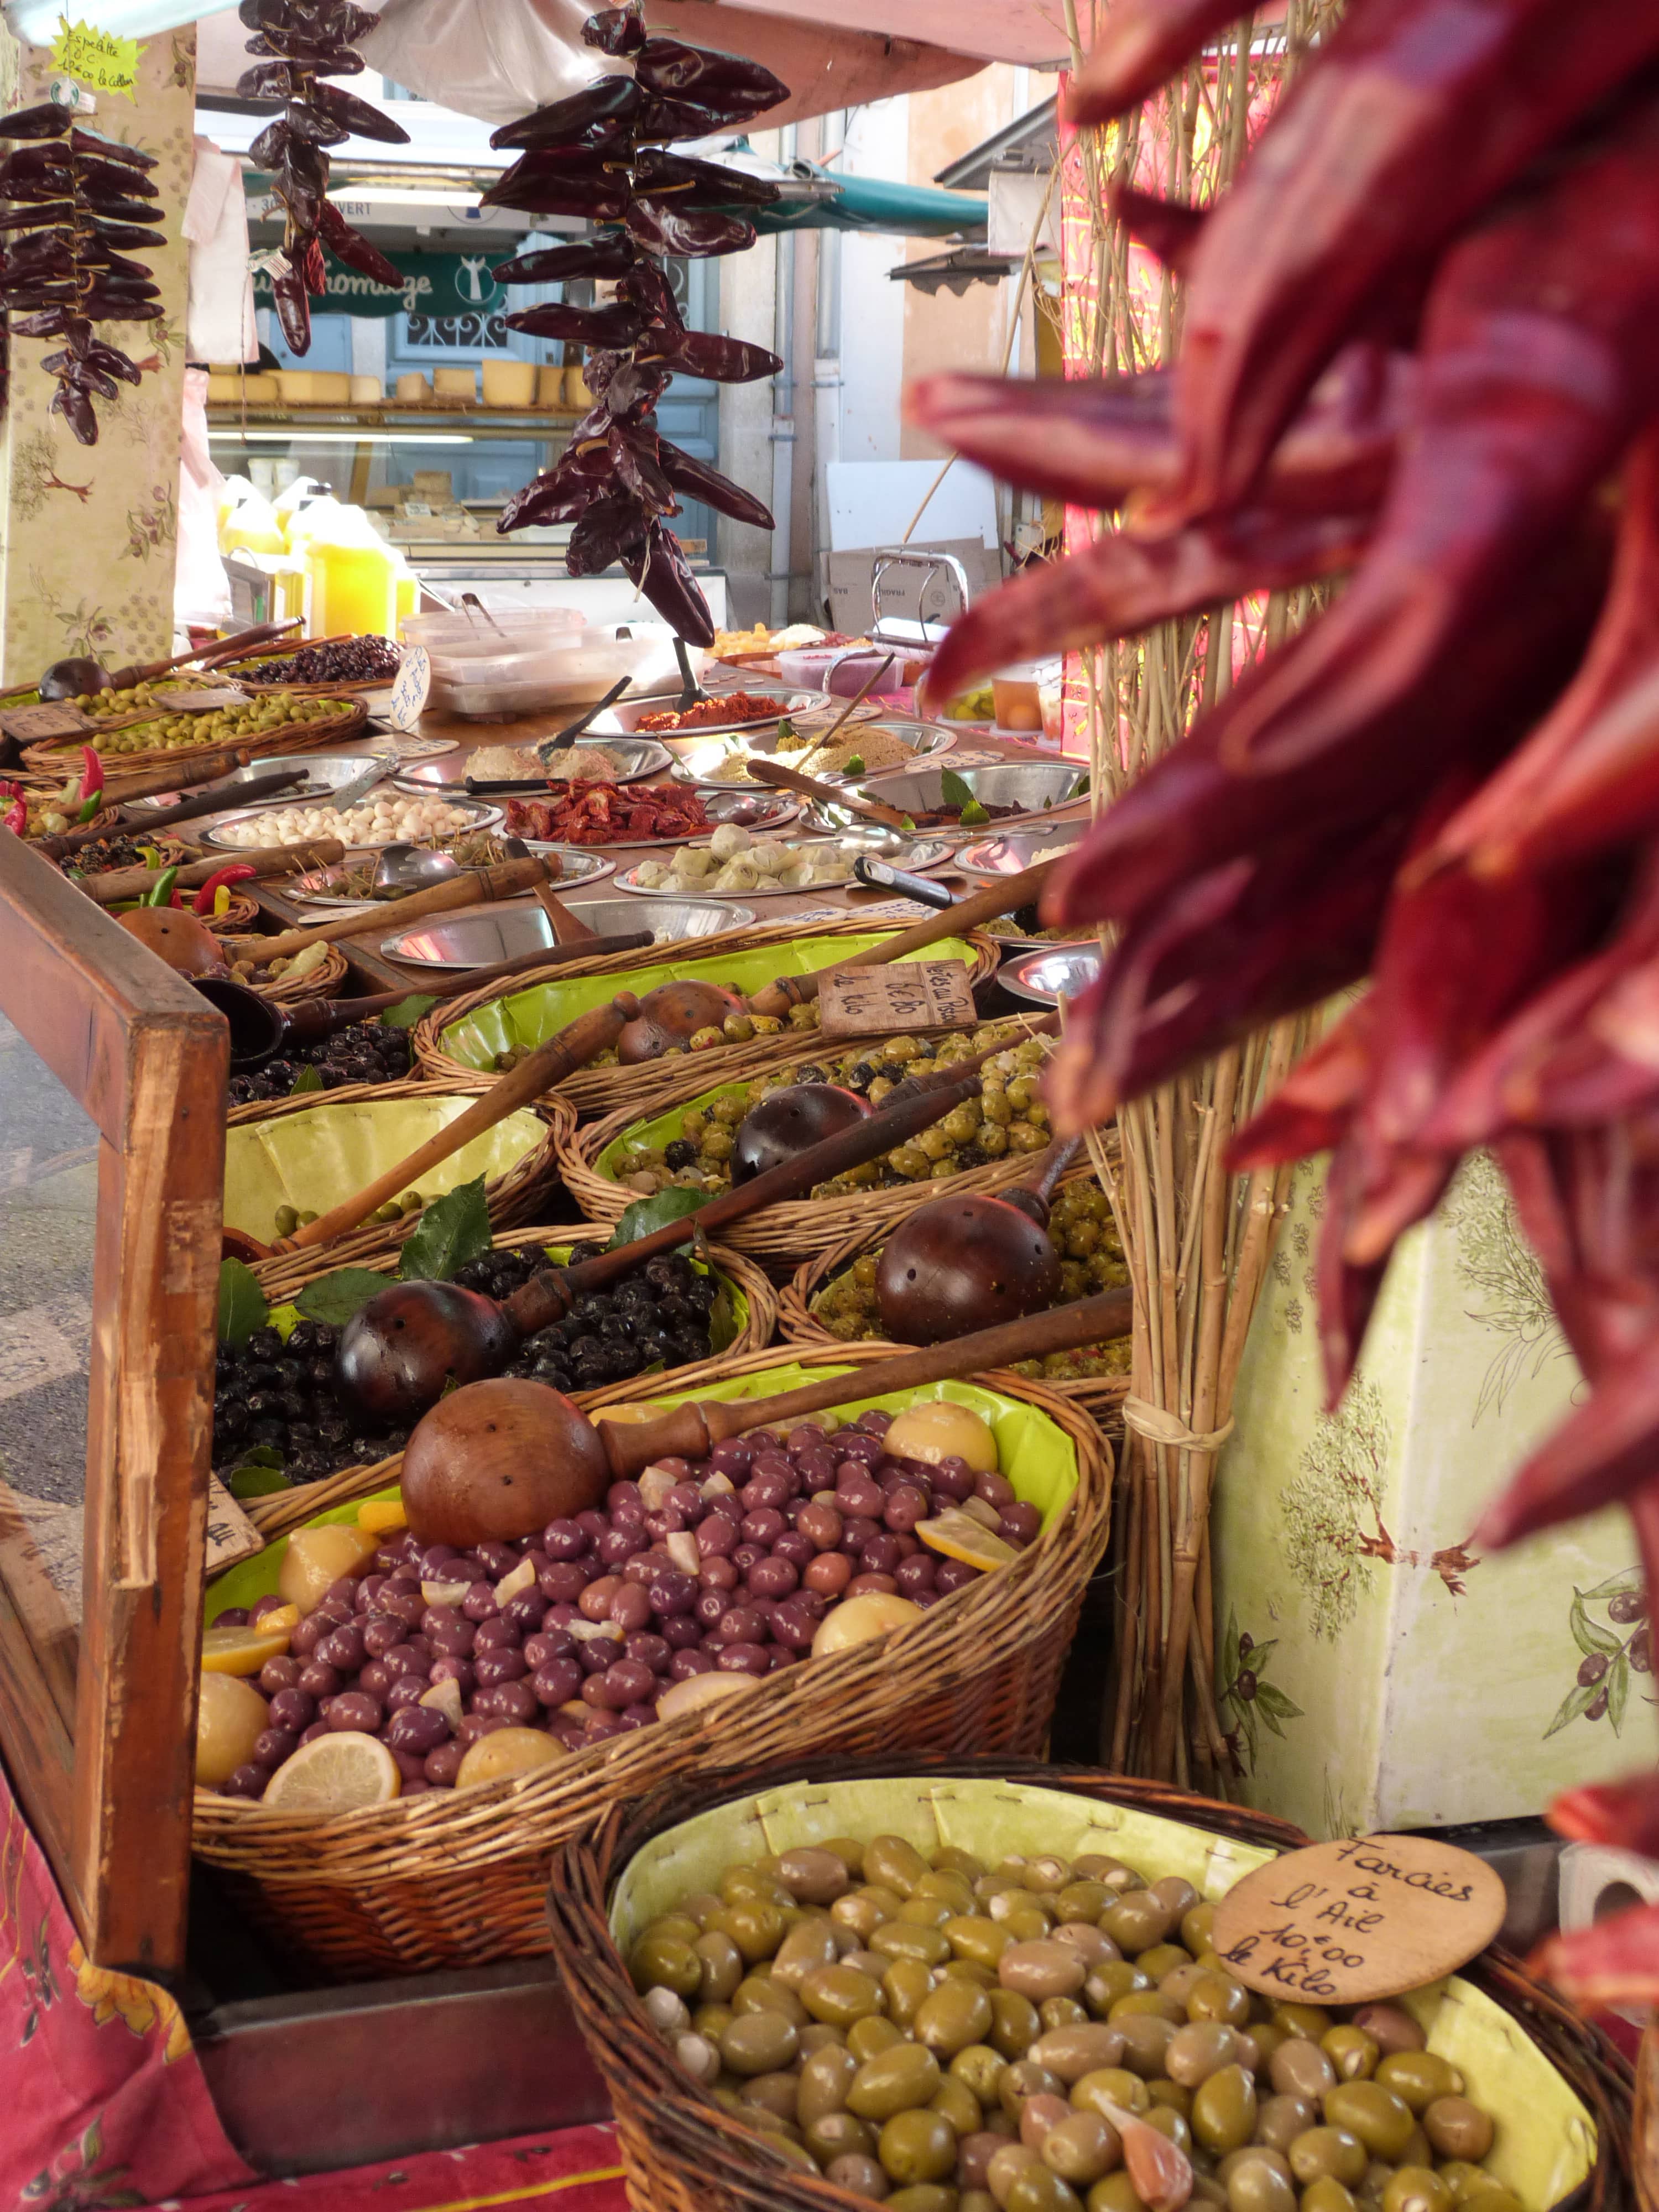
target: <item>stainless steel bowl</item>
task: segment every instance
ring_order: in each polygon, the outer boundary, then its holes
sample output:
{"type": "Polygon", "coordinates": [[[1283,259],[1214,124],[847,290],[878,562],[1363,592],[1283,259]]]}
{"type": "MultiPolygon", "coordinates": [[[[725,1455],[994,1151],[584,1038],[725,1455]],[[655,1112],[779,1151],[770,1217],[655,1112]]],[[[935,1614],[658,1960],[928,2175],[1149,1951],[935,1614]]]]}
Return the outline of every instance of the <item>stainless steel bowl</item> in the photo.
{"type": "Polygon", "coordinates": [[[989,878],[1018,874],[1045,860],[1058,856],[1079,844],[1089,831],[1086,819],[1069,816],[1063,823],[1044,829],[1023,828],[984,838],[958,849],[957,864],[965,874],[989,878]]]}
{"type": "MultiPolygon", "coordinates": [[[[617,781],[625,783],[662,773],[672,766],[672,757],[665,747],[654,739],[620,736],[597,736],[589,732],[575,740],[571,750],[599,745],[627,763],[617,773],[617,781]]],[[[444,791],[454,788],[461,797],[465,779],[473,770],[474,751],[470,749],[399,768],[392,779],[397,787],[417,796],[434,789],[444,791]]],[[[513,750],[533,753],[533,743],[526,739],[513,750]]]]}
{"type": "MultiPolygon", "coordinates": [[[[304,804],[328,798],[367,770],[374,755],[368,753],[359,755],[312,754],[301,757],[268,757],[255,759],[222,780],[228,800],[234,800],[236,787],[274,771],[304,770],[305,780],[276,796],[273,805],[304,804]]],[[[134,811],[156,809],[173,804],[179,793],[167,793],[131,802],[134,811]]],[[[389,769],[393,756],[385,756],[389,769]]]]}
{"type": "MultiPolygon", "coordinates": [[[[364,911],[382,901],[346,896],[339,886],[347,872],[346,863],[337,863],[299,875],[288,887],[288,894],[301,905],[326,907],[332,914],[364,911]]],[[[556,887],[562,896],[577,886],[599,882],[615,872],[615,863],[599,854],[567,846],[546,845],[537,848],[543,854],[557,854],[562,864],[556,887]]],[[[371,864],[365,859],[355,864],[360,869],[371,864]]]]}
{"type": "MultiPolygon", "coordinates": [[[[452,970],[471,969],[551,947],[555,940],[547,916],[535,905],[507,904],[492,911],[413,927],[380,943],[383,956],[405,963],[452,970]]],[[[576,916],[602,935],[650,929],[658,945],[669,945],[744,927],[754,921],[754,909],[735,903],[684,901],[647,907],[628,899],[598,899],[572,907],[576,916]]]]}
{"type": "Polygon", "coordinates": [[[1100,971],[1102,956],[1097,944],[1054,946],[1030,952],[1004,963],[998,972],[997,981],[1012,994],[1034,1003],[1052,1006],[1061,1000],[1075,998],[1093,982],[1100,971]]]}
{"type": "MultiPolygon", "coordinates": [[[[223,832],[251,823],[257,824],[273,811],[287,805],[310,802],[279,798],[212,818],[201,830],[199,841],[204,847],[232,854],[249,848],[227,840],[223,832]]],[[[481,802],[461,800],[453,802],[455,821],[453,836],[497,827],[502,819],[501,810],[481,802]]],[[[312,833],[314,838],[324,838],[333,833],[325,828],[312,833]]],[[[348,846],[348,851],[372,851],[376,846],[348,846]]]]}
{"type": "MultiPolygon", "coordinates": [[[[987,807],[1012,806],[1029,814],[1043,813],[1086,798],[1086,770],[1068,763],[1018,763],[996,767],[953,770],[947,760],[942,765],[860,779],[860,787],[884,803],[902,808],[923,825],[924,816],[957,804],[946,793],[945,778],[948,775],[959,781],[974,799],[987,807]]],[[[838,809],[817,800],[808,806],[804,819],[812,828],[839,828],[838,809]]]]}

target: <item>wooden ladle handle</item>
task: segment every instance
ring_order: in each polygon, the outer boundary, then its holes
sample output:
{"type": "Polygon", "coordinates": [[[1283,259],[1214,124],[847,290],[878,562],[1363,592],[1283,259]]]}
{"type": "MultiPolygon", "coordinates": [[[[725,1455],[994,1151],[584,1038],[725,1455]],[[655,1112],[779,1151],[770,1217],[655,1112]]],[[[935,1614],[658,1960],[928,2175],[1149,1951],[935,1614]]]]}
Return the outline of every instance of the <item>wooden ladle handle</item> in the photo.
{"type": "Polygon", "coordinates": [[[875,947],[811,974],[779,978],[747,1000],[748,1012],[780,1017],[817,997],[824,978],[849,969],[886,964],[945,939],[963,933],[982,922],[1034,902],[1057,862],[1057,856],[1017,874],[993,881],[943,912],[933,915],[875,947]]]}
{"type": "Polygon", "coordinates": [[[351,914],[315,927],[297,929],[270,939],[246,940],[254,947],[250,957],[263,962],[298,954],[313,945],[381,931],[392,933],[410,921],[436,913],[455,911],[486,901],[501,901],[532,889],[545,878],[545,863],[534,855],[527,860],[505,861],[490,867],[463,869],[458,876],[400,900],[372,903],[366,912],[351,914]]]}
{"type": "Polygon", "coordinates": [[[638,1001],[629,994],[621,994],[607,1006],[589,1011],[539,1047],[463,1113],[417,1150],[366,1188],[273,1249],[282,1251],[313,1248],[348,1232],[430,1170],[615,1044],[625,1023],[638,1013],[638,1001]]]}
{"type": "Polygon", "coordinates": [[[836,1375],[781,1395],[740,1401],[694,1401],[650,1423],[617,1425],[597,1416],[597,1430],[617,1480],[635,1476],[657,1459],[673,1455],[702,1459],[714,1443],[757,1427],[773,1427],[847,1402],[987,1372],[1023,1360],[1124,1336],[1133,1326],[1133,1294],[1125,1287],[836,1375]]]}
{"type": "Polygon", "coordinates": [[[902,830],[907,818],[900,810],[858,793],[827,784],[792,767],[769,758],[750,757],[746,767],[750,780],[788,790],[828,805],[840,806],[890,829],[902,830]]]}

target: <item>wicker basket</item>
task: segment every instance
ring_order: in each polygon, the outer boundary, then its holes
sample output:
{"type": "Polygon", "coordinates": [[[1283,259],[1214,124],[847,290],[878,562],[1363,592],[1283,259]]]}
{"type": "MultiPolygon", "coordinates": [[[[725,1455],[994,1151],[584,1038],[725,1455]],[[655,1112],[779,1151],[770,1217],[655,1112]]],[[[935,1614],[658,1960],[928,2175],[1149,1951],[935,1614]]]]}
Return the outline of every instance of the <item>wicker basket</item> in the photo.
{"type": "MultiPolygon", "coordinates": [[[[673,948],[661,947],[652,957],[639,951],[616,954],[531,973],[447,1002],[425,1018],[414,1032],[416,1059],[428,1079],[478,1079],[483,1072],[452,1057],[443,1048],[443,1032],[492,1001],[533,989],[540,983],[589,975],[625,976],[631,971],[656,963],[673,948]]],[[[811,939],[881,934],[885,927],[854,915],[805,927],[784,921],[756,926],[687,942],[683,957],[699,963],[811,939]]],[[[648,1083],[680,1063],[676,1060],[640,1066],[610,1066],[580,1070],[561,1087],[584,1120],[613,1113],[639,1097],[641,1079],[648,1083]]],[[[797,1057],[817,1031],[787,1030],[697,1057],[700,1070],[716,1069],[713,1079],[706,1072],[697,1087],[707,1087],[710,1080],[746,1079],[765,1069],[797,1057]]],[[[1001,956],[994,940],[984,933],[969,933],[967,941],[974,947],[969,983],[976,988],[994,975],[1001,956]]]]}
{"type": "Polygon", "coordinates": [[[240,896],[233,887],[230,893],[230,902],[223,914],[205,917],[205,925],[214,934],[226,936],[245,935],[253,932],[258,921],[261,910],[256,900],[250,896],[240,896]]]}
{"type": "MultiPolygon", "coordinates": [[[[777,1319],[777,1292],[759,1268],[739,1255],[715,1244],[698,1252],[744,1295],[748,1309],[744,1322],[732,1343],[712,1358],[589,1392],[571,1393],[571,1402],[584,1408],[659,1395],[665,1389],[697,1390],[719,1381],[730,1369],[732,1361],[764,1350],[773,1341],[777,1319]]],[[[283,1534],[318,1514],[362,1495],[364,1474],[373,1474],[373,1487],[381,1487],[396,1475],[385,1471],[391,1462],[380,1462],[373,1469],[354,1465],[314,1483],[253,1503],[245,1510],[267,1539],[283,1534]]],[[[608,1225],[579,1224],[510,1230],[493,1237],[494,1249],[517,1249],[531,1243],[562,1249],[582,1243],[605,1244],[610,1240],[608,1225]]],[[[309,1272],[307,1282],[334,1271],[338,1262],[331,1257],[309,1272]]],[[[305,1285],[300,1283],[286,1293],[291,1297],[305,1285]]]]}
{"type": "MultiPolygon", "coordinates": [[[[1288,1824],[1233,1806],[1101,1771],[994,1758],[917,1759],[899,1754],[849,1770],[843,1760],[702,1776],[667,1786],[636,1808],[618,1803],[597,1828],[571,1839],[559,1856],[548,1903],[556,1957],[587,2048],[611,2095],[630,2201],[638,2212],[860,2212],[869,2201],[799,2170],[686,2075],[653,2028],[610,1932],[609,1905],[618,1881],[636,1853],[654,1838],[720,1804],[763,1798],[769,1805],[833,1784],[915,1781],[918,1797],[953,1800],[952,1784],[1019,1784],[1080,1798],[1109,1810],[1102,1825],[1115,1826],[1116,1814],[1148,1816],[1201,1829],[1230,1844],[1275,1853],[1309,1841],[1288,1824]]],[[[1589,2179],[1562,2201],[1590,2212],[1622,2212],[1630,2203],[1631,2070],[1611,2045],[1496,1948],[1461,1972],[1537,2045],[1589,2111],[1597,2127],[1597,2157],[1589,2179]]],[[[956,1797],[951,1833],[971,1836],[972,1813],[956,1797]]],[[[781,1847],[755,1822],[753,1856],[781,1847]]]]}
{"type": "MultiPolygon", "coordinates": [[[[862,1231],[832,1249],[803,1261],[779,1294],[779,1330],[781,1341],[793,1344],[830,1346],[841,1344],[813,1311],[813,1301],[823,1286],[882,1240],[862,1231]]],[[[1045,1377],[1046,1385],[1087,1410],[1111,1432],[1121,1433],[1120,1408],[1132,1385],[1128,1373],[1066,1381],[1045,1377]]],[[[860,1340],[894,1352],[902,1348],[880,1338],[860,1340]]]]}
{"type": "MultiPolygon", "coordinates": [[[[544,1888],[557,1846],[611,1808],[711,1763],[751,1765],[811,1752],[875,1757],[892,1747],[1034,1754],[1041,1749],[1085,1589],[1109,1537],[1112,1462],[1109,1449],[1088,1416],[1039,1386],[1000,1373],[975,1382],[1042,1410],[1075,1451],[1079,1480],[1070,1505],[1014,1563],[943,1601],[896,1644],[870,1643],[773,1674],[744,1698],[611,1740],[530,1776],[457,1794],[442,1791],[331,1820],[276,1814],[245,1801],[198,1792],[193,1836],[198,1854],[225,1873],[250,1914],[311,1969],[343,1980],[539,1954],[550,1948],[544,1888]]],[[[679,1377],[645,1379],[608,1397],[609,1403],[678,1395],[679,1377]]],[[[775,1351],[722,1362],[722,1381],[763,1373],[779,1363],[775,1351]]],[[[870,1364],[855,1348],[831,1358],[805,1351],[799,1364],[840,1370],[870,1364]]],[[[361,1495],[382,1486],[365,1476],[361,1495]]]]}
{"type": "MultiPolygon", "coordinates": [[[[349,1267],[373,1267],[381,1260],[392,1258],[419,1223],[418,1214],[395,1224],[370,1222],[328,1244],[325,1266],[311,1248],[259,1261],[253,1271],[272,1304],[289,1299],[316,1276],[349,1267]]],[[[485,1184],[491,1224],[499,1231],[532,1218],[556,1178],[557,1150],[574,1121],[569,1109],[553,1093],[537,1102],[533,1109],[547,1126],[547,1137],[503,1175],[485,1184]]],[[[350,1085],[274,1101],[257,1101],[229,1110],[228,1127],[284,1119],[323,1107],[405,1098],[416,1091],[429,1097],[428,1089],[406,1082],[380,1085],[350,1085]]],[[[453,1093],[471,1097],[483,1095],[489,1085],[449,1085],[453,1093]]]]}
{"type": "MultiPolygon", "coordinates": [[[[862,1243],[879,1238],[916,1207],[944,1192],[994,1194],[1018,1182],[1036,1164],[1034,1155],[1012,1153],[1001,1159],[963,1172],[942,1182],[927,1182],[866,1190],[829,1199],[812,1197],[775,1203],[729,1229],[729,1242],[771,1267],[788,1268],[855,1240],[862,1243]]],[[[596,1164],[608,1146],[631,1127],[713,1091],[751,1079],[757,1070],[732,1072],[722,1064],[711,1072],[707,1054],[672,1064],[685,1070],[642,1094],[637,1082],[633,1103],[600,1120],[581,1125],[561,1144],[561,1171],[568,1190],[590,1218],[615,1221],[638,1194],[602,1173],[596,1164]]],[[[784,1063],[774,1059],[770,1066],[823,1058],[795,1039],[784,1063]]],[[[836,1041],[842,1049],[856,1041],[836,1041]]]]}
{"type": "Polygon", "coordinates": [[[289,1004],[335,997],[349,979],[349,970],[346,957],[338,946],[330,944],[325,947],[323,958],[297,977],[289,969],[274,981],[258,981],[250,986],[262,997],[275,1004],[289,1004]]]}
{"type": "MultiPolygon", "coordinates": [[[[315,749],[325,744],[350,742],[360,734],[368,720],[368,708],[360,702],[349,712],[283,726],[280,732],[263,732],[247,741],[255,744],[262,755],[276,756],[315,749]]],[[[120,772],[132,775],[176,764],[183,770],[198,760],[224,750],[228,741],[222,738],[198,746],[170,747],[147,752],[112,755],[106,766],[118,765],[120,772]]],[[[26,747],[24,757],[28,766],[48,776],[68,770],[79,761],[79,746],[68,750],[55,742],[26,747]]]]}

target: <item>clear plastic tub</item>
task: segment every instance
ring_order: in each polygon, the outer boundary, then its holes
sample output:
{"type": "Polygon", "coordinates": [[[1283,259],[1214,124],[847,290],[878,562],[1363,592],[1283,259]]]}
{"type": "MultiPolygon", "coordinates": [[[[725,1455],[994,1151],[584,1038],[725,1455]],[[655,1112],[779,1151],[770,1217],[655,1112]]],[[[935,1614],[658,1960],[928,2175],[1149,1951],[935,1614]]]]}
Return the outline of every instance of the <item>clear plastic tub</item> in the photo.
{"type": "MultiPolygon", "coordinates": [[[[438,710],[475,719],[502,720],[567,705],[586,704],[603,696],[624,674],[631,679],[629,697],[678,689],[680,681],[672,633],[664,628],[637,626],[626,636],[600,628],[572,633],[558,646],[544,637],[538,653],[515,659],[497,654],[488,660],[434,655],[432,705],[438,710]]],[[[701,675],[708,656],[694,647],[689,656],[694,674],[701,675]]]]}
{"type": "Polygon", "coordinates": [[[441,659],[500,659],[517,654],[536,654],[553,642],[582,631],[586,619],[580,609],[562,605],[508,611],[491,611],[489,616],[442,613],[406,617],[402,627],[405,643],[425,647],[435,663],[441,659]]]}

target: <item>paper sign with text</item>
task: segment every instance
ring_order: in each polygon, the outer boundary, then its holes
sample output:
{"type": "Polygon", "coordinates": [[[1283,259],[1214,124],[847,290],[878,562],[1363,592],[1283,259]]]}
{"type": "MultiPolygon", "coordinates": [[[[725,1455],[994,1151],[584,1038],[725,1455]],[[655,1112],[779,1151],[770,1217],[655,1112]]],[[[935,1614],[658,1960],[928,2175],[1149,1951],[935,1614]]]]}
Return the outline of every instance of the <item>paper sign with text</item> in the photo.
{"type": "Polygon", "coordinates": [[[967,969],[960,959],[844,969],[826,977],[820,989],[821,1032],[826,1038],[883,1035],[944,1027],[971,1027],[976,1018],[967,969]]]}
{"type": "Polygon", "coordinates": [[[1430,1837],[1378,1835],[1340,1839],[1288,1853],[1243,1879],[1217,1906],[1211,1940],[1236,1978],[1263,1994],[1322,2005],[1352,2003],[1392,1996],[1437,1980],[1484,1950],[1502,1926],[1508,1904],[1502,1879],[1483,1859],[1430,1837]]]}
{"type": "Polygon", "coordinates": [[[98,92],[130,95],[135,91],[139,58],[138,41],[79,21],[71,25],[65,15],[59,15],[59,34],[51,43],[51,54],[58,69],[98,92]]]}
{"type": "Polygon", "coordinates": [[[386,714],[395,728],[405,732],[414,731],[427,707],[431,688],[430,659],[425,648],[418,646],[406,648],[386,714]]]}
{"type": "Polygon", "coordinates": [[[0,710],[0,733],[27,744],[85,735],[95,726],[88,717],[78,708],[55,703],[43,703],[0,710]]]}
{"type": "Polygon", "coordinates": [[[215,712],[249,703],[249,694],[237,687],[228,686],[209,689],[164,690],[155,693],[155,703],[167,713],[191,714],[215,712]]]}

